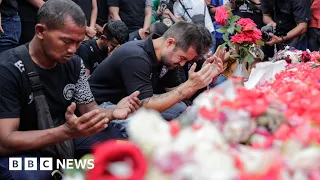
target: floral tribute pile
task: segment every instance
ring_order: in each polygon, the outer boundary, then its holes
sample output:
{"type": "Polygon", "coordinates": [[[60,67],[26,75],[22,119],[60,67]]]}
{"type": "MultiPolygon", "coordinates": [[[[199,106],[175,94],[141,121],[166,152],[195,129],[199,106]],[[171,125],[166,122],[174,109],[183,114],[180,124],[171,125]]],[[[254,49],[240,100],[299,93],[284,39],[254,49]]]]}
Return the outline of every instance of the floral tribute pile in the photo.
{"type": "Polygon", "coordinates": [[[276,75],[273,81],[262,84],[252,90],[248,90],[233,81],[228,81],[217,88],[205,92],[196,99],[193,106],[183,115],[176,120],[168,122],[162,119],[159,113],[149,110],[140,109],[130,120],[127,128],[131,141],[126,144],[110,142],[102,148],[95,150],[93,156],[98,159],[97,167],[88,173],[89,179],[99,179],[106,177],[116,180],[320,180],[320,74],[319,53],[310,53],[310,62],[295,64],[288,64],[285,70],[276,75]],[[113,153],[117,156],[109,156],[113,153]]]}

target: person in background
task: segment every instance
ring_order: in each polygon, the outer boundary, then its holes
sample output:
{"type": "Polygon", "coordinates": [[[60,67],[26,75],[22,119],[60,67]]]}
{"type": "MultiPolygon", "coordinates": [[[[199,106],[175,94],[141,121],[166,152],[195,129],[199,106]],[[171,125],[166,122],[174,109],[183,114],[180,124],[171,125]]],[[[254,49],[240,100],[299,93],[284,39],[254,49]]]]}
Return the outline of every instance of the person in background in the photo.
{"type": "Polygon", "coordinates": [[[261,5],[263,16],[263,21],[265,25],[272,26],[275,30],[275,34],[270,33],[271,41],[266,42],[264,48],[265,53],[266,57],[273,57],[274,53],[274,45],[276,45],[277,50],[283,49],[287,45],[295,48],[299,50],[306,50],[307,46],[307,38],[306,34],[308,27],[308,23],[311,18],[311,13],[310,9],[311,5],[309,0],[289,0],[291,1],[283,0],[276,0],[272,1],[268,0],[261,0],[261,5]]]}
{"type": "Polygon", "coordinates": [[[20,17],[21,25],[21,34],[19,42],[19,44],[24,44],[31,41],[35,34],[35,26],[37,23],[37,13],[39,8],[43,5],[45,1],[41,0],[18,0],[18,13],[20,17]]]}
{"type": "Polygon", "coordinates": [[[128,29],[124,23],[119,20],[115,21],[111,20],[104,26],[103,34],[97,40],[93,39],[87,40],[82,42],[76,53],[79,57],[81,57],[84,62],[86,69],[88,69],[90,74],[94,71],[99,64],[106,58],[107,58],[110,53],[118,46],[127,42],[128,36],[128,29]]]}
{"type": "Polygon", "coordinates": [[[237,15],[241,17],[242,18],[249,18],[253,20],[259,29],[263,27],[263,21],[261,9],[261,0],[231,0],[230,3],[230,5],[233,10],[234,15],[237,15]]]}
{"type": "Polygon", "coordinates": [[[83,11],[85,14],[87,22],[86,33],[86,34],[88,38],[92,38],[97,35],[96,24],[97,17],[98,15],[98,11],[97,0],[73,0],[76,4],[80,6],[80,7],[83,11]]]}
{"type": "Polygon", "coordinates": [[[150,25],[150,29],[149,27],[145,32],[143,29],[140,29],[129,34],[129,41],[138,40],[140,40],[148,38],[150,34],[157,34],[155,35],[161,36],[168,30],[168,26],[161,22],[157,22],[155,23],[150,25]]]}
{"type": "Polygon", "coordinates": [[[0,25],[0,53],[4,51],[15,47],[19,45],[19,41],[21,34],[21,27],[20,18],[18,14],[18,5],[16,0],[0,0],[0,20],[1,18],[0,25]]]}
{"type": "MultiPolygon", "coordinates": [[[[203,0],[176,0],[173,7],[174,14],[176,18],[181,21],[193,22],[193,17],[197,15],[203,15],[204,17],[203,22],[200,23],[205,26],[208,29],[212,36],[213,42],[213,46],[209,49],[213,52],[215,52],[215,31],[210,14],[205,1],[203,0]]],[[[197,23],[199,22],[195,22],[193,23],[197,23]]]]}
{"type": "Polygon", "coordinates": [[[98,13],[95,27],[97,31],[98,35],[103,33],[103,26],[108,22],[108,18],[109,14],[107,0],[97,0],[98,13]]]}
{"type": "MultiPolygon", "coordinates": [[[[208,9],[210,14],[214,25],[214,29],[216,30],[221,27],[217,24],[214,19],[215,14],[216,10],[217,7],[225,5],[228,2],[225,0],[206,0],[206,5],[207,3],[208,9]]],[[[224,42],[223,38],[222,40],[223,34],[216,31],[215,34],[215,38],[216,42],[215,47],[216,45],[215,49],[217,49],[218,46],[223,44],[224,42]]]]}
{"type": "Polygon", "coordinates": [[[133,32],[142,28],[145,32],[148,29],[151,24],[152,16],[152,11],[153,1],[151,0],[109,0],[107,1],[109,8],[109,19],[116,20],[121,20],[125,23],[129,30],[129,33],[133,32]]]}
{"type": "Polygon", "coordinates": [[[312,51],[319,51],[320,49],[320,0],[312,0],[312,7],[311,5],[312,16],[309,27],[308,32],[308,49],[310,49],[312,51]]]}

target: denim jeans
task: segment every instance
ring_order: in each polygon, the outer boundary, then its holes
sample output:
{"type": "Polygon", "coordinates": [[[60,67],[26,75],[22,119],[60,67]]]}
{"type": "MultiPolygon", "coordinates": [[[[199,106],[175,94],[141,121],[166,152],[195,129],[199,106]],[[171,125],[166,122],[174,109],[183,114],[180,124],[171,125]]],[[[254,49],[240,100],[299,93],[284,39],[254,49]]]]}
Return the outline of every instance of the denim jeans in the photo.
{"type": "Polygon", "coordinates": [[[228,79],[224,76],[223,75],[219,75],[218,78],[215,83],[209,84],[209,88],[213,88],[218,85],[222,83],[228,79]]]}
{"type": "MultiPolygon", "coordinates": [[[[90,153],[92,146],[99,142],[106,141],[112,139],[123,139],[125,138],[121,138],[121,133],[117,128],[109,126],[103,131],[95,135],[85,138],[78,138],[73,140],[74,144],[75,152],[75,158],[78,159],[80,158],[84,155],[90,153]]],[[[33,171],[9,171],[9,157],[4,157],[0,157],[0,180],[50,180],[52,176],[51,175],[51,171],[39,171],[41,170],[33,171]]],[[[42,155],[38,152],[34,152],[34,153],[11,156],[10,157],[41,157],[42,155]]],[[[39,160],[38,158],[38,170],[40,166],[39,160]]],[[[22,166],[24,170],[24,162],[22,166]]]]}
{"type": "Polygon", "coordinates": [[[1,22],[2,27],[4,31],[4,33],[1,32],[0,35],[0,53],[6,50],[17,47],[19,45],[19,41],[21,34],[21,27],[20,18],[18,14],[16,14],[16,15],[8,17],[2,17],[1,22]]]}
{"type": "MultiPolygon", "coordinates": [[[[187,105],[183,102],[180,102],[178,103],[166,111],[161,113],[162,117],[167,121],[175,119],[183,113],[187,109],[187,105]]],[[[127,123],[130,119],[130,116],[128,119],[124,120],[114,120],[108,125],[110,126],[121,130],[122,134],[124,137],[128,137],[128,135],[126,131],[127,123]]],[[[101,104],[100,107],[108,109],[110,108],[114,108],[115,106],[115,105],[109,102],[105,102],[101,104]]]]}

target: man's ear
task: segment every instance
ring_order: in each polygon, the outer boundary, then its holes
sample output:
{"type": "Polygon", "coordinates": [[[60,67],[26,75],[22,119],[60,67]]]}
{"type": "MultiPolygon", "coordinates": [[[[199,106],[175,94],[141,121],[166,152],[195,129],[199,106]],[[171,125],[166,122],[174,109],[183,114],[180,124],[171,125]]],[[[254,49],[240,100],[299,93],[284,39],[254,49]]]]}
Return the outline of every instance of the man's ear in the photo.
{"type": "Polygon", "coordinates": [[[36,24],[35,28],[35,32],[36,36],[40,39],[43,39],[45,34],[47,30],[47,27],[43,24],[36,24]]]}
{"type": "Polygon", "coordinates": [[[100,38],[102,41],[107,41],[107,37],[105,35],[101,35],[100,38]]]}
{"type": "Polygon", "coordinates": [[[176,45],[176,40],[173,38],[168,38],[167,40],[166,38],[166,42],[165,46],[168,47],[172,45],[176,46],[174,45],[176,45]]]}

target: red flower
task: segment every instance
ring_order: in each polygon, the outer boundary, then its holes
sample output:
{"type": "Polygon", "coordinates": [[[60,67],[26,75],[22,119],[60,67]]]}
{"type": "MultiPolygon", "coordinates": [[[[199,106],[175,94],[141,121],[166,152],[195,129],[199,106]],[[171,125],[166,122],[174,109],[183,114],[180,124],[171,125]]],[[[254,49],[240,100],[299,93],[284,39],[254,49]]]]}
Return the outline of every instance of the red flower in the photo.
{"type": "Polygon", "coordinates": [[[120,180],[120,178],[114,176],[109,172],[107,168],[111,163],[116,162],[123,161],[129,158],[132,162],[132,176],[125,179],[122,178],[121,180],[139,180],[144,179],[147,169],[147,161],[138,147],[134,144],[129,142],[127,143],[120,144],[115,141],[110,141],[97,145],[94,149],[94,154],[93,152],[95,166],[93,170],[88,171],[87,178],[89,180],[100,180],[104,179],[111,180],[120,180]]]}
{"type": "Polygon", "coordinates": [[[257,25],[254,23],[254,21],[249,18],[240,18],[237,22],[237,24],[241,25],[242,29],[242,31],[246,31],[255,30],[257,25]]]}
{"type": "Polygon", "coordinates": [[[243,33],[238,33],[240,34],[237,34],[231,37],[231,41],[230,39],[231,42],[241,44],[247,42],[253,42],[253,39],[252,38],[247,36],[243,33]]]}
{"type": "Polygon", "coordinates": [[[227,10],[225,6],[221,6],[217,7],[215,15],[215,19],[218,24],[222,26],[225,26],[226,25],[226,21],[229,17],[230,13],[231,12],[227,10]]]}
{"type": "Polygon", "coordinates": [[[256,29],[256,30],[245,31],[241,33],[235,35],[231,37],[231,42],[240,44],[245,43],[252,43],[257,44],[257,40],[261,40],[262,38],[262,34],[260,30],[256,29]]]}

